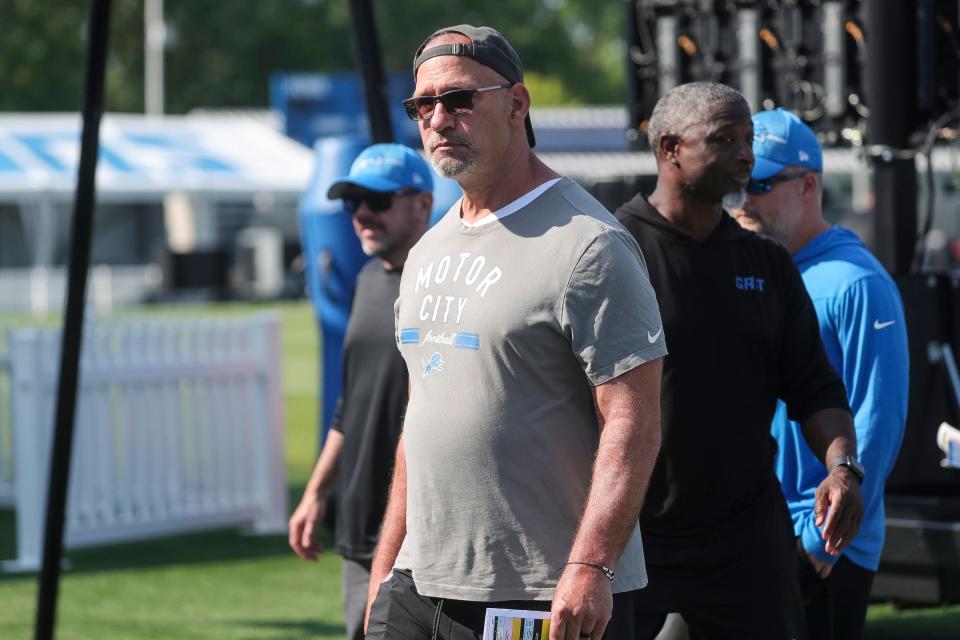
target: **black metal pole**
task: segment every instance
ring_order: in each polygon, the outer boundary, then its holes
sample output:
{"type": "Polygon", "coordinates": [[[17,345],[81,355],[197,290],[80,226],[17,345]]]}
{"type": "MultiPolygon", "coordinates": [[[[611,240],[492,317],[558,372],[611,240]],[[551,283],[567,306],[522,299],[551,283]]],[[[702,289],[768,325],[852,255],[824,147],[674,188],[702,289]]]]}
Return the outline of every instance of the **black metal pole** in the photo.
{"type": "Polygon", "coordinates": [[[625,57],[627,88],[626,102],[628,115],[627,136],[631,149],[636,150],[640,148],[639,140],[642,136],[639,127],[642,118],[641,109],[642,90],[637,67],[632,58],[632,54],[639,46],[639,37],[637,31],[637,22],[638,18],[637,5],[638,0],[624,0],[625,17],[624,24],[625,30],[624,35],[627,52],[625,57]]]}
{"type": "Polygon", "coordinates": [[[354,39],[354,47],[363,80],[365,99],[372,141],[376,143],[392,142],[394,138],[386,95],[382,56],[372,6],[372,0],[349,0],[354,39]]]}
{"type": "Polygon", "coordinates": [[[81,149],[71,234],[72,242],[69,260],[68,285],[59,374],[55,429],[51,460],[42,568],[40,573],[35,633],[36,640],[48,640],[54,636],[56,610],[63,543],[64,517],[71,458],[86,284],[92,232],[95,201],[95,177],[98,155],[100,121],[103,109],[105,68],[111,1],[107,0],[92,0],[88,17],[88,33],[81,149]]]}
{"type": "Polygon", "coordinates": [[[866,79],[869,143],[872,150],[876,247],[877,257],[892,274],[901,275],[909,273],[913,259],[917,232],[917,183],[915,161],[910,149],[910,135],[916,123],[916,93],[914,69],[916,8],[913,3],[866,0],[866,79]]]}

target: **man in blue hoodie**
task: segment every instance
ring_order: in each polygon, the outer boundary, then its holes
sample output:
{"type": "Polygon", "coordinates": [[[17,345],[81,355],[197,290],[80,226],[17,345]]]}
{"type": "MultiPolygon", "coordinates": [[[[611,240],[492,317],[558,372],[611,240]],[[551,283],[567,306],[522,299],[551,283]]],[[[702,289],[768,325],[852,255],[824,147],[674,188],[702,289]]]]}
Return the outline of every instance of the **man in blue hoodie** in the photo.
{"type": "Polygon", "coordinates": [[[806,444],[798,425],[788,420],[781,401],[771,429],[779,445],[775,468],[789,506],[800,553],[799,576],[810,638],[862,638],[871,585],[879,563],[884,537],[884,484],[896,460],[902,439],[908,398],[908,347],[902,303],[894,281],[851,231],[828,224],[822,214],[822,151],[813,131],[792,113],[779,109],[755,114],[754,167],[747,188],[748,199],[744,209],[735,214],[741,226],[761,233],[785,245],[796,263],[815,308],[826,353],[845,384],[855,424],[859,459],[848,464],[860,476],[864,515],[859,531],[839,556],[828,554],[814,515],[814,491],[828,472],[806,444]]]}

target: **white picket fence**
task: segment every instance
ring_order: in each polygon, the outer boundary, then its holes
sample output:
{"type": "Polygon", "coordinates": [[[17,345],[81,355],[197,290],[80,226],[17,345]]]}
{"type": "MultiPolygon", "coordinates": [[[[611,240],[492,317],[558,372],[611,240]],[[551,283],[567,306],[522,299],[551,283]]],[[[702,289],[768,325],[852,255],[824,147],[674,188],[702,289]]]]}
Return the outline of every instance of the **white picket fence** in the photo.
{"type": "MultiPolygon", "coordinates": [[[[257,532],[278,532],[286,530],[287,509],[283,443],[279,319],[273,314],[261,314],[251,318],[177,321],[94,321],[85,333],[81,362],[76,424],[65,527],[65,545],[73,548],[230,525],[250,525],[257,532]]],[[[3,564],[8,570],[32,570],[40,566],[60,345],[60,330],[21,328],[8,331],[8,356],[12,398],[14,497],[17,519],[17,559],[3,564]]]]}
{"type": "Polygon", "coordinates": [[[13,454],[13,434],[10,385],[10,371],[9,362],[4,345],[4,337],[0,335],[0,507],[9,507],[13,505],[14,497],[13,454]]]}
{"type": "MultiPolygon", "coordinates": [[[[64,309],[67,274],[63,267],[0,268],[0,311],[22,312],[40,316],[64,309]]],[[[87,295],[88,305],[100,312],[108,312],[116,307],[138,303],[162,287],[162,271],[157,265],[131,266],[118,266],[96,265],[89,272],[87,295]]]]}

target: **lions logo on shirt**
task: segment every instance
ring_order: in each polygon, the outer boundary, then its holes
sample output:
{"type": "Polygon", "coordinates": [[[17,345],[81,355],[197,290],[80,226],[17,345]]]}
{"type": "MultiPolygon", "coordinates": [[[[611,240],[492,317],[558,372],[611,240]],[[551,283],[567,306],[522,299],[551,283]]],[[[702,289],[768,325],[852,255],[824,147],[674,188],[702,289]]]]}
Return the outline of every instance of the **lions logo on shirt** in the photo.
{"type": "Polygon", "coordinates": [[[434,352],[428,361],[421,360],[421,364],[423,368],[422,378],[432,374],[432,373],[442,371],[444,362],[439,352],[434,352]]]}

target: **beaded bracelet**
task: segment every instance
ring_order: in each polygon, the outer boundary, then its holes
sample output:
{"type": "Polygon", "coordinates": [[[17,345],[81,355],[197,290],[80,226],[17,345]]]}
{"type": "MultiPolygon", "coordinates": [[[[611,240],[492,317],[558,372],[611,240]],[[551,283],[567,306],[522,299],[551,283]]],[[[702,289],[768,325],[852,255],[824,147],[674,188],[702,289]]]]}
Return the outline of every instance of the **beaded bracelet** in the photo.
{"type": "Polygon", "coordinates": [[[566,564],[569,565],[582,565],[594,568],[601,572],[612,582],[614,579],[615,574],[612,569],[604,565],[586,562],[576,561],[571,561],[566,564]]]}

